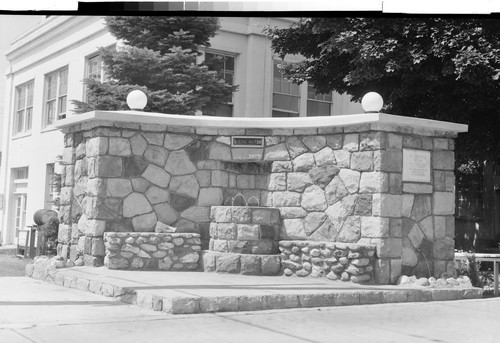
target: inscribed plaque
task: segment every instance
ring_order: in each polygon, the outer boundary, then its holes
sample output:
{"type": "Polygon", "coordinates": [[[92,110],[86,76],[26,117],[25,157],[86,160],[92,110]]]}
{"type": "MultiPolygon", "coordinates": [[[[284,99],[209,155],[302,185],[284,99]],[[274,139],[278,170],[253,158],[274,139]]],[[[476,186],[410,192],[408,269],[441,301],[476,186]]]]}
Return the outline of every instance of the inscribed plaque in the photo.
{"type": "Polygon", "coordinates": [[[431,152],[422,150],[403,149],[403,166],[402,181],[419,182],[430,182],[431,173],[430,175],[431,166],[430,162],[431,158],[431,152]]]}

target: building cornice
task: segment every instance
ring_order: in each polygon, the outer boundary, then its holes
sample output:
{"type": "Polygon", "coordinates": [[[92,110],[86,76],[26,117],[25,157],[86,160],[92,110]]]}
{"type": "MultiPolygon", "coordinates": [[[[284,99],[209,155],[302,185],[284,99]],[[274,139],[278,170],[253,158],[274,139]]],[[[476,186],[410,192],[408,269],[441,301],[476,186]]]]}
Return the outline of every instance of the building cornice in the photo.
{"type": "Polygon", "coordinates": [[[48,42],[66,31],[73,26],[75,26],[89,19],[89,16],[58,16],[53,19],[49,18],[38,26],[28,32],[24,35],[15,40],[5,54],[7,59],[11,61],[23,55],[29,51],[48,42]]]}

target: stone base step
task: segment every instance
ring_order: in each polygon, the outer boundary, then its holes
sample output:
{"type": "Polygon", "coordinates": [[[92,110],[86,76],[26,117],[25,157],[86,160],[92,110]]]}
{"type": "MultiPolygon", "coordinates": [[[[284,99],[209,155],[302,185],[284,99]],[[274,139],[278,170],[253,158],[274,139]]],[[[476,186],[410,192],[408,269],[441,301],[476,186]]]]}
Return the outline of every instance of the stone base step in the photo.
{"type": "Polygon", "coordinates": [[[282,273],[281,260],[281,255],[261,255],[249,254],[225,253],[206,250],[201,253],[201,264],[203,271],[208,272],[227,273],[249,275],[279,275],[282,273]]]}
{"type": "Polygon", "coordinates": [[[27,265],[26,272],[27,276],[65,287],[116,298],[143,308],[173,314],[186,314],[237,311],[251,311],[296,308],[323,307],[390,303],[456,300],[481,298],[483,290],[478,288],[443,288],[433,289],[420,287],[382,286],[365,286],[339,282],[333,288],[331,280],[326,285],[324,281],[299,278],[292,280],[286,277],[229,275],[198,272],[177,272],[115,271],[102,267],[97,268],[88,266],[57,269],[44,262],[27,265]]]}

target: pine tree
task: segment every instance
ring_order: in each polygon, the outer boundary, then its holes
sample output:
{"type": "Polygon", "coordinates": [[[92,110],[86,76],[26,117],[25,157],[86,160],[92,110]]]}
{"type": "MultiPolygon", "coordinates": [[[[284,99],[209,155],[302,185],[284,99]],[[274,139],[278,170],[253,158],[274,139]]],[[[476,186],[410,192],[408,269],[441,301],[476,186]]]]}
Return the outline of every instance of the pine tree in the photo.
{"type": "Polygon", "coordinates": [[[140,89],[148,96],[148,104],[144,110],[164,113],[193,115],[196,111],[226,103],[231,100],[231,95],[238,87],[226,83],[218,72],[216,63],[197,64],[197,57],[201,55],[200,49],[210,46],[209,40],[216,35],[219,28],[218,17],[194,17],[132,16],[114,16],[105,18],[107,29],[120,41],[116,48],[99,48],[108,81],[103,83],[92,79],[84,80],[87,90],[87,102],[73,101],[75,112],[80,113],[95,110],[127,110],[126,97],[131,90],[140,89]]]}

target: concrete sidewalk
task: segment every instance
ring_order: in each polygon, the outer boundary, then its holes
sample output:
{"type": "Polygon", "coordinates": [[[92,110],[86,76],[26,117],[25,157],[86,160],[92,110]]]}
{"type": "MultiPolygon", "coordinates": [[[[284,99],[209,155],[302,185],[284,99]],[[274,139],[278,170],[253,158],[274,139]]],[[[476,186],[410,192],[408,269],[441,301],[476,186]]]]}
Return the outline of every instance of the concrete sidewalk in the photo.
{"type": "Polygon", "coordinates": [[[279,276],[253,276],[199,272],[130,271],[122,270],[110,270],[105,267],[76,267],[57,269],[35,264],[27,266],[27,275],[66,287],[117,298],[127,303],[135,304],[142,308],[174,314],[185,314],[215,312],[268,310],[274,309],[320,307],[390,303],[437,301],[482,298],[482,289],[474,288],[431,288],[414,286],[362,285],[349,282],[333,281],[320,278],[316,279],[279,276]]]}
{"type": "Polygon", "coordinates": [[[428,342],[465,343],[473,342],[490,343],[498,342],[498,334],[495,329],[500,315],[500,298],[429,302],[307,308],[245,312],[203,313],[199,314],[175,315],[143,309],[122,302],[117,299],[71,289],[24,277],[0,277],[0,342],[13,343],[86,343],[90,342],[129,343],[145,342],[152,343],[177,342],[188,343],[234,343],[273,343],[277,342],[298,343],[330,343],[337,340],[346,343],[370,342],[375,343],[424,343],[428,342]]]}

